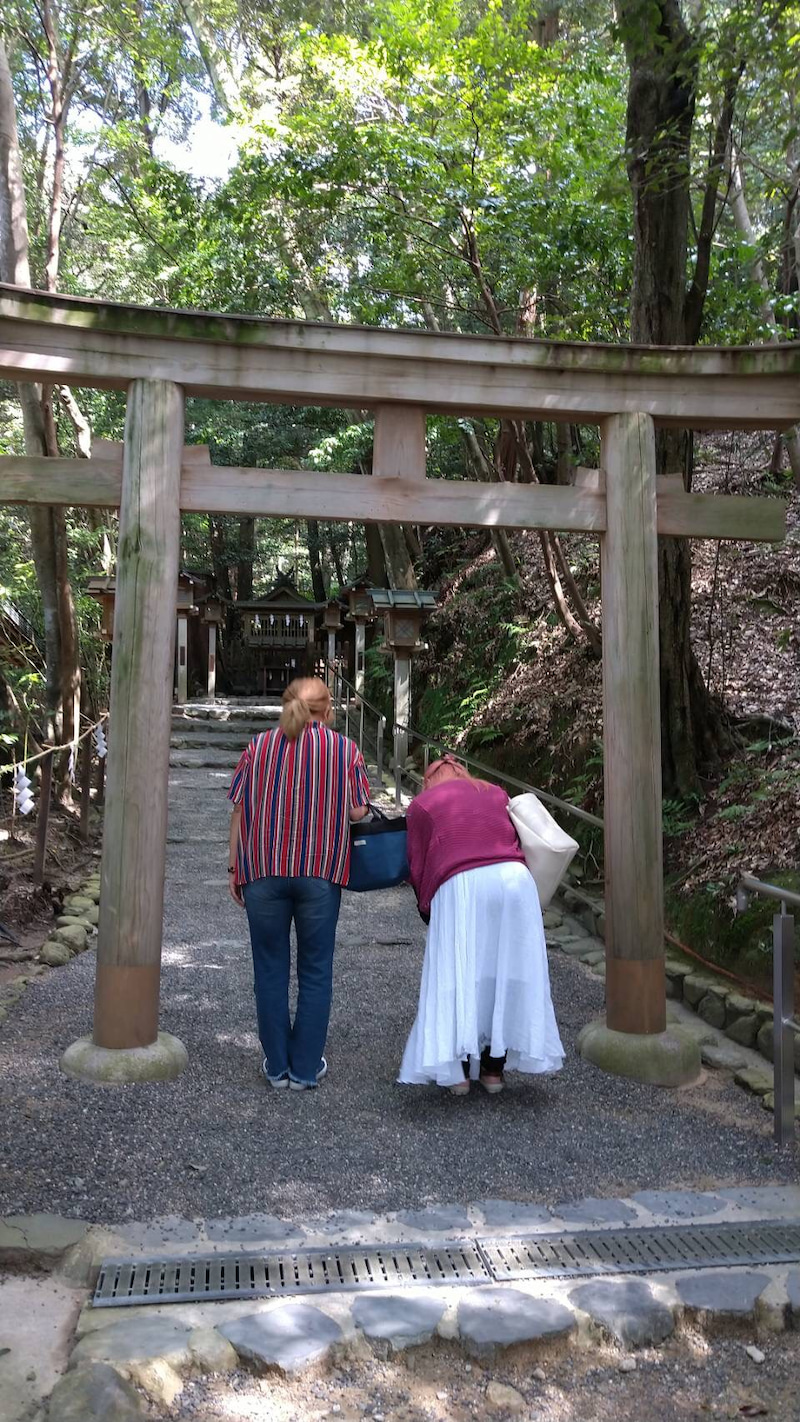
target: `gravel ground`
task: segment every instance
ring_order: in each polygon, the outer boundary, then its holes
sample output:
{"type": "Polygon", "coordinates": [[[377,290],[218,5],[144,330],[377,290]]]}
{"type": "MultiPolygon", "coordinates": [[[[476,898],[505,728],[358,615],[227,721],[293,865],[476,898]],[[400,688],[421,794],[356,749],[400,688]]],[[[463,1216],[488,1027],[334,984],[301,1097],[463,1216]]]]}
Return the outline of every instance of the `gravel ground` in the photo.
{"type": "Polygon", "coordinates": [[[757,1366],[744,1351],[748,1340],[688,1338],[656,1352],[637,1354],[635,1372],[620,1372],[621,1354],[577,1355],[557,1361],[545,1361],[535,1378],[535,1363],[470,1364],[444,1348],[413,1350],[402,1359],[336,1368],[321,1377],[296,1381],[240,1373],[226,1379],[188,1384],[169,1416],[188,1422],[196,1417],[206,1422],[304,1422],[327,1418],[334,1422],[370,1422],[471,1422],[475,1419],[521,1417],[524,1422],[698,1422],[705,1418],[769,1417],[778,1422],[795,1422],[800,1416],[796,1377],[800,1371],[800,1337],[788,1334],[764,1344],[765,1361],[757,1366]],[[519,1395],[514,1412],[493,1394],[492,1385],[513,1388],[519,1395]]]}
{"type": "Polygon", "coordinates": [[[573,1046],[579,1027],[602,1010],[602,984],[585,967],[556,952],[551,959],[553,996],[568,1055],[564,1071],[550,1079],[513,1078],[504,1096],[456,1098],[429,1088],[399,1088],[393,1081],[415,1010],[424,933],[408,888],[368,896],[344,895],[337,952],[335,1000],[328,1049],[330,1076],[316,1093],[272,1093],[260,1079],[246,920],[226,894],[227,771],[175,770],[171,776],[171,815],[164,945],[162,1025],[187,1043],[191,1066],[178,1082],[102,1089],[67,1080],[57,1070],[63,1047],[90,1028],[94,955],[90,952],[33,983],[0,1031],[0,1213],[47,1210],[110,1223],[172,1213],[187,1217],[267,1211],[289,1219],[341,1209],[396,1210],[434,1202],[465,1204],[489,1196],[556,1203],[589,1195],[623,1195],[637,1188],[790,1182],[796,1179],[796,1157],[774,1150],[770,1117],[721,1072],[695,1087],[672,1093],[606,1077],[577,1057],[573,1046]]]}

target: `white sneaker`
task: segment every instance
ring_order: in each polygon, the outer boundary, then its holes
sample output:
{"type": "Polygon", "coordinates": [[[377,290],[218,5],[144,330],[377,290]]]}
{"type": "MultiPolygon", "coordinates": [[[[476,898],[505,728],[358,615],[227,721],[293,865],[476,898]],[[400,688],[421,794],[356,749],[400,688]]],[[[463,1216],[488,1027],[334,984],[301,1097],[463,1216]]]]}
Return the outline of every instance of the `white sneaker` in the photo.
{"type": "Polygon", "coordinates": [[[262,1060],[262,1073],[268,1085],[274,1090],[280,1090],[288,1088],[289,1084],[289,1079],[288,1074],[278,1079],[271,1079],[268,1073],[268,1065],[266,1057],[262,1060]]]}
{"type": "MultiPolygon", "coordinates": [[[[304,1090],[315,1089],[315,1087],[307,1083],[295,1081],[289,1077],[288,1084],[291,1090],[300,1091],[304,1090]]],[[[321,1064],[316,1074],[316,1085],[328,1074],[328,1064],[326,1058],[322,1055],[321,1064]]]]}

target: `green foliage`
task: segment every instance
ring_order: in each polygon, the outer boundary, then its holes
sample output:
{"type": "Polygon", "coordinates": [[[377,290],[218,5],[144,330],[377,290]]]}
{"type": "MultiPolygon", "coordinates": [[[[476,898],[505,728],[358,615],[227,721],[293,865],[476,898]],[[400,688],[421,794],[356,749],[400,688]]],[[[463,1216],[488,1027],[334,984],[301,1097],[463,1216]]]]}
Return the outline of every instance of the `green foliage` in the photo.
{"type": "MultiPolygon", "coordinates": [[[[744,913],[737,913],[731,885],[711,881],[690,895],[667,888],[665,903],[666,918],[675,936],[713,960],[746,977],[766,991],[771,991],[772,961],[772,922],[776,905],[773,901],[753,895],[744,913]]],[[[795,893],[800,892],[800,872],[773,870],[766,876],[768,880],[795,893]]]]}
{"type": "MultiPolygon", "coordinates": [[[[93,296],[295,318],[602,341],[626,339],[634,246],[625,162],[627,70],[624,9],[595,1],[561,5],[556,42],[538,43],[537,12],[519,0],[372,0],[355,9],[282,0],[268,7],[222,0],[187,7],[174,0],[129,0],[89,7],[53,0],[60,63],[70,65],[59,288],[93,296]],[[234,160],[224,178],[211,181],[195,123],[210,113],[220,122],[215,136],[233,140],[234,160]]],[[[797,141],[796,75],[800,6],[744,0],[740,6],[706,5],[685,61],[698,76],[692,176],[695,228],[699,223],[708,159],[726,85],[743,65],[739,109],[750,208],[778,322],[789,339],[798,336],[797,304],[789,257],[797,141]]],[[[506,734],[492,718],[492,699],[508,672],[536,654],[513,589],[499,583],[496,565],[470,588],[468,629],[457,625],[459,600],[440,646],[456,648],[452,681],[435,667],[420,670],[419,718],[433,731],[491,748],[506,734]]],[[[372,426],[354,391],[352,412],[189,400],[186,437],[228,464],[356,470],[369,464],[372,426]]],[[[42,11],[30,0],[11,0],[4,11],[22,142],[34,282],[43,286],[52,190],[52,120],[42,11]]],[[[212,565],[234,585],[251,558],[256,591],[264,591],[279,564],[310,588],[305,529],[290,521],[259,521],[254,529],[198,515],[183,520],[184,557],[199,570],[212,565]]],[[[703,340],[726,342],[764,338],[763,292],[752,276],[752,258],[723,203],[717,214],[703,340]]],[[[86,653],[101,676],[96,605],[82,593],[100,564],[103,531],[69,513],[70,562],[86,653]]],[[[24,511],[0,512],[0,581],[36,626],[41,622],[24,511]]],[[[439,478],[464,476],[466,435],[491,453],[498,433],[495,421],[428,419],[428,471],[439,478]]],[[[323,569],[329,586],[336,580],[332,543],[347,578],[367,565],[362,528],[321,529],[323,569]]],[[[77,390],[76,397],[98,438],[122,438],[124,393],[77,390]]],[[[460,533],[425,533],[425,577],[434,582],[462,558],[460,533]]],[[[22,429],[13,389],[0,386],[0,454],[22,449],[22,429]]],[[[666,832],[678,835],[692,819],[691,806],[669,805],[666,832]]],[[[74,453],[75,433],[60,407],[57,416],[60,448],[74,453]]],[[[580,431],[581,462],[597,461],[597,431],[580,431]]],[[[375,659],[369,674],[376,698],[384,694],[388,663],[375,659]]],[[[788,650],[791,633],[780,627],[777,646],[788,650]]],[[[598,768],[586,763],[586,789],[598,768]]],[[[113,554],[114,519],[105,528],[113,554]]]]}
{"type": "Polygon", "coordinates": [[[690,797],[673,799],[667,798],[662,801],[662,824],[665,837],[671,838],[682,834],[694,827],[699,811],[700,796],[690,796],[690,797]]]}

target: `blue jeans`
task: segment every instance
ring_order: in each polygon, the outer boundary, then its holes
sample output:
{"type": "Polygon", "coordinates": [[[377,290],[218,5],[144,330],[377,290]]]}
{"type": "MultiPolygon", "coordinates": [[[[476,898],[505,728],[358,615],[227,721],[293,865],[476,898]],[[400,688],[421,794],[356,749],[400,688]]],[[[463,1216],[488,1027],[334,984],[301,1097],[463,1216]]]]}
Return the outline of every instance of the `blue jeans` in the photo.
{"type": "Polygon", "coordinates": [[[259,1034],[271,1081],[287,1076],[306,1085],[315,1085],[327,1034],[332,994],[333,959],[336,929],[341,899],[341,887],[324,879],[309,877],[264,877],[245,885],[243,891],[250,932],[254,966],[254,984],[259,1034]],[[290,952],[290,927],[294,918],[297,940],[298,1001],[293,1025],[290,1020],[289,1006],[290,952]]]}

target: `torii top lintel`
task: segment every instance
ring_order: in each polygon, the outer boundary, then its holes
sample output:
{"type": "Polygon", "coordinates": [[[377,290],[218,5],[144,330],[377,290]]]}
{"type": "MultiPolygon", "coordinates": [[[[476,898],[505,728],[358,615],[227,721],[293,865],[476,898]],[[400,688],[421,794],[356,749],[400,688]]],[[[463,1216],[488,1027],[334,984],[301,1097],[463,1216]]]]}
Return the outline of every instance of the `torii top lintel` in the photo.
{"type": "Polygon", "coordinates": [[[510,415],[529,418],[598,422],[611,414],[641,411],[659,423],[698,428],[781,429],[800,421],[800,343],[749,347],[714,348],[656,347],[543,341],[277,320],[137,306],[37,292],[0,284],[0,371],[4,378],[121,389],[137,378],[165,379],[181,385],[190,396],[369,408],[398,402],[444,413],[510,415]]]}

